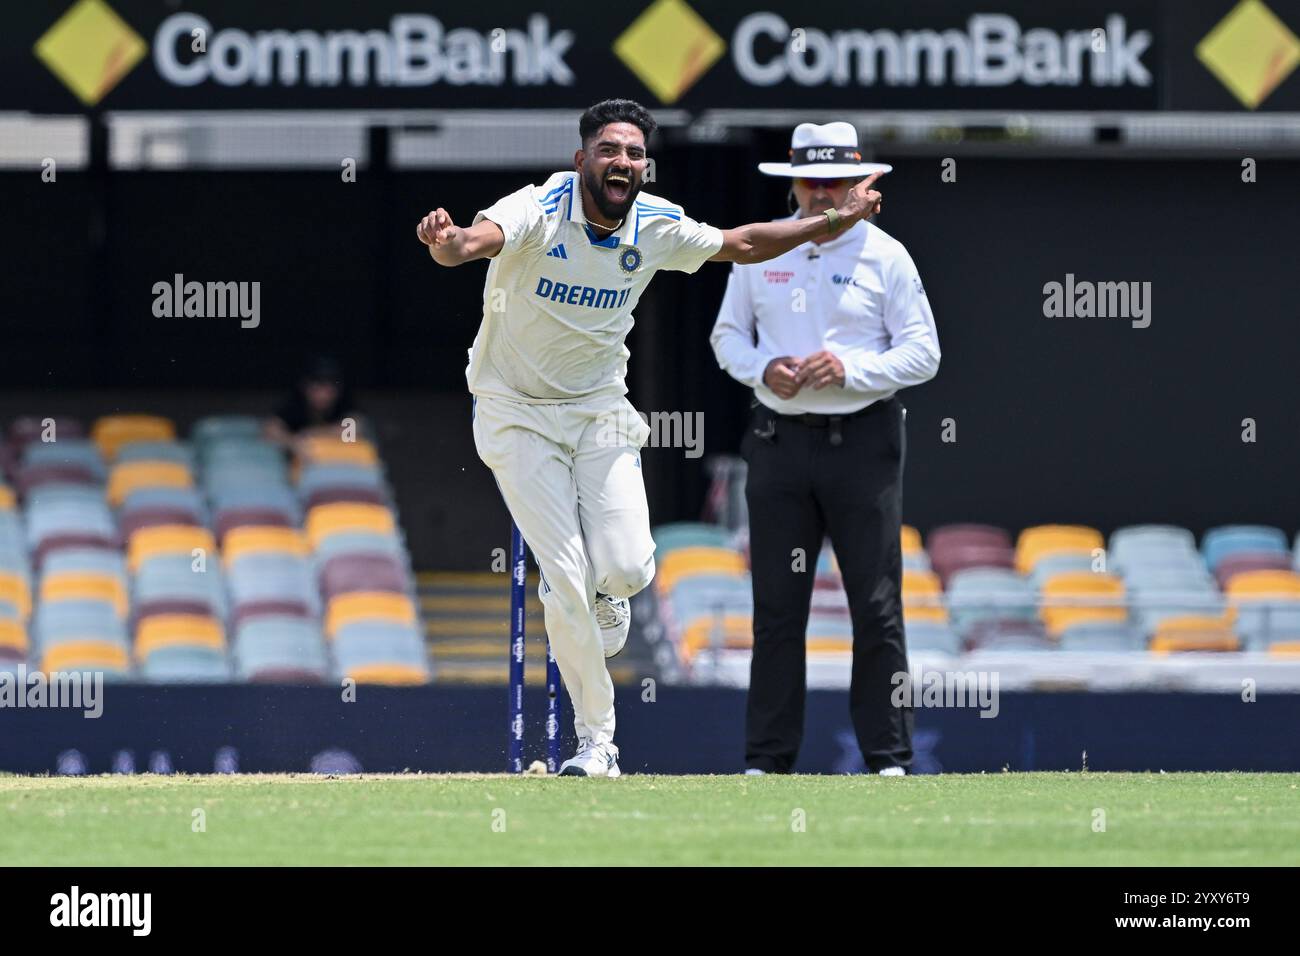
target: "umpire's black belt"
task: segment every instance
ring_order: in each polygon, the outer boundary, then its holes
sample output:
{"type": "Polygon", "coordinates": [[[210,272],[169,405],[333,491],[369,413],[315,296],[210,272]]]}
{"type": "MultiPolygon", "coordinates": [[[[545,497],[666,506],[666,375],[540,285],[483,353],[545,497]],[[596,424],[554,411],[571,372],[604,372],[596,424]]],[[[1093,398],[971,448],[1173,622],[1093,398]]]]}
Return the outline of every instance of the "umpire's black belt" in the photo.
{"type": "Polygon", "coordinates": [[[806,413],[792,414],[773,413],[778,419],[800,423],[812,427],[826,427],[877,412],[887,407],[895,400],[891,398],[877,401],[861,409],[852,412],[833,414],[806,413]]]}

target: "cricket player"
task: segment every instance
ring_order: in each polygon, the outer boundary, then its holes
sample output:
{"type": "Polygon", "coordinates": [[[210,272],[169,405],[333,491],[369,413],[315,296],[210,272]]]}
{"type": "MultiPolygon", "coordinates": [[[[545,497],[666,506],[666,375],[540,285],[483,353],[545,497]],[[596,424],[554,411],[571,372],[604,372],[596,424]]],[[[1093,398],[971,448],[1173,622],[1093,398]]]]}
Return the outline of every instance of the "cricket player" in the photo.
{"type": "Polygon", "coordinates": [[[657,125],[648,110],[628,99],[598,102],[581,116],[573,170],[554,173],[540,185],[527,185],[476,214],[470,226],[458,226],[444,207],[434,209],[417,225],[417,235],[437,264],[448,267],[490,258],[484,289],[482,321],[469,355],[467,381],[474,400],[473,432],[478,455],[493,472],[510,513],[538,562],[547,634],[574,708],[578,751],[560,767],[562,775],[618,777],[613,685],[605,662],[624,648],[630,623],[629,599],[654,578],[654,550],[639,453],[650,432],[624,395],[628,351],[624,345],[638,300],[656,271],[694,272],[706,261],[753,263],[769,260],[813,239],[842,231],[874,213],[881,199],[870,176],[848,191],[842,204],[813,217],[720,229],[691,219],[678,204],[641,191],[647,167],[647,142],[657,125]]]}

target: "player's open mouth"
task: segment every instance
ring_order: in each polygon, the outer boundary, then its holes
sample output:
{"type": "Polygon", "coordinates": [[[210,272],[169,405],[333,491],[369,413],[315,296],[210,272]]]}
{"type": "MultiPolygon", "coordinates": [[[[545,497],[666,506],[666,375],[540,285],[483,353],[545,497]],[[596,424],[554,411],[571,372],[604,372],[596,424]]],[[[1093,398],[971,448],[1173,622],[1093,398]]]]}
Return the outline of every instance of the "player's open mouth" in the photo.
{"type": "Polygon", "coordinates": [[[628,176],[617,173],[611,173],[605,179],[605,190],[609,197],[617,203],[627,199],[631,189],[631,180],[628,176]]]}

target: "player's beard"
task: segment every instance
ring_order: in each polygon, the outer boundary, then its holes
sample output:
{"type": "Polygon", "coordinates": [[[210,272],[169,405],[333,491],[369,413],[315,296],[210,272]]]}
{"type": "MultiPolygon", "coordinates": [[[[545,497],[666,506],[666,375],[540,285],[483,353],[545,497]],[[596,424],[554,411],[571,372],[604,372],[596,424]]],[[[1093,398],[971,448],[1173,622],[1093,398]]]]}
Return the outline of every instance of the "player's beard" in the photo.
{"type": "Polygon", "coordinates": [[[627,197],[621,201],[615,201],[606,194],[604,178],[600,176],[590,167],[586,167],[583,172],[583,180],[587,193],[592,199],[600,214],[608,220],[615,222],[624,219],[635,201],[641,187],[639,180],[634,171],[629,175],[630,183],[627,197]]]}

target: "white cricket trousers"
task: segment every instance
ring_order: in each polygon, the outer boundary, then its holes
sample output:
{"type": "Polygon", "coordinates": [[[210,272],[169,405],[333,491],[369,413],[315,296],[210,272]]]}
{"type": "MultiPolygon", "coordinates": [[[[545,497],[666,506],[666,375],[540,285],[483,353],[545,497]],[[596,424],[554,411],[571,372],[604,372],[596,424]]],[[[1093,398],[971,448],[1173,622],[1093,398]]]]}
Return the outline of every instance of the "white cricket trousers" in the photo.
{"type": "Polygon", "coordinates": [[[614,692],[593,607],[597,592],[626,599],[645,588],[655,575],[654,550],[639,451],[651,432],[626,399],[550,404],[530,404],[479,395],[475,402],[473,430],[478,456],[493,472],[509,511],[538,564],[542,580],[539,588],[549,640],[573,707],[576,733],[597,743],[612,742],[615,728],[614,692]]]}

